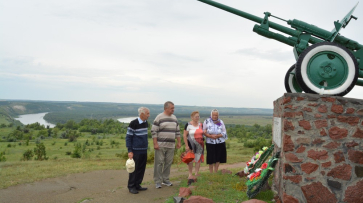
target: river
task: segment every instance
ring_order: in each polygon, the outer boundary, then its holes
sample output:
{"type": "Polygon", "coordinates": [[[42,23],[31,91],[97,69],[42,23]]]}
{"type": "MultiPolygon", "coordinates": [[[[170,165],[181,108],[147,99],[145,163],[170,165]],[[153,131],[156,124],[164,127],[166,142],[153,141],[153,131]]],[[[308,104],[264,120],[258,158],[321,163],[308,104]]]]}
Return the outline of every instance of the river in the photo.
{"type": "Polygon", "coordinates": [[[125,117],[127,118],[122,118],[116,119],[120,122],[125,123],[129,123],[133,120],[137,118],[138,117],[125,117]]]}
{"type": "MultiPolygon", "coordinates": [[[[55,124],[50,123],[45,120],[44,121],[44,116],[49,112],[43,112],[45,113],[29,114],[19,115],[19,117],[17,118],[13,118],[19,121],[24,125],[36,123],[37,122],[46,127],[48,124],[50,128],[54,128],[55,126],[55,124]]],[[[124,117],[126,118],[122,118],[116,119],[120,122],[127,123],[129,123],[137,117],[124,117]]]]}
{"type": "Polygon", "coordinates": [[[54,128],[55,126],[55,124],[49,123],[45,120],[44,121],[44,116],[49,112],[44,112],[46,113],[29,114],[19,115],[19,117],[17,118],[13,118],[15,119],[21,122],[21,123],[25,125],[30,124],[36,123],[37,122],[41,124],[39,125],[44,125],[46,127],[48,124],[50,128],[54,128]]]}

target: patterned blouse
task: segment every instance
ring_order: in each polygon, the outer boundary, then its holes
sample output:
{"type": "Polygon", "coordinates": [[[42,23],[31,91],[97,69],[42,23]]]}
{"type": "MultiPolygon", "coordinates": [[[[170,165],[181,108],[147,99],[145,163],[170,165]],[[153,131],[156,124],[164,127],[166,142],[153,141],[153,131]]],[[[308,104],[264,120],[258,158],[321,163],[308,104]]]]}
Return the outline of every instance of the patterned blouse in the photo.
{"type": "Polygon", "coordinates": [[[225,126],[222,120],[218,119],[217,121],[214,121],[210,118],[209,118],[205,120],[203,124],[203,131],[207,130],[207,133],[210,134],[222,134],[222,137],[215,139],[214,139],[207,137],[206,139],[206,143],[211,144],[219,144],[224,142],[228,139],[225,126]]]}

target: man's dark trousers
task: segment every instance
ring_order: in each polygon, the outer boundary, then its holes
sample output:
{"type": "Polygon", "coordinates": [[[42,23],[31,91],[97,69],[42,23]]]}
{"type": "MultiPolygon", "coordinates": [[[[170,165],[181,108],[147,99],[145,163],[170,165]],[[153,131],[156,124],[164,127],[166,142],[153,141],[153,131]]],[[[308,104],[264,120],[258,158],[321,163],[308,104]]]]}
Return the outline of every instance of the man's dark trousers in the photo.
{"type": "Polygon", "coordinates": [[[140,184],[142,183],[145,171],[147,159],[147,153],[142,153],[144,154],[135,154],[133,155],[133,159],[135,163],[135,170],[134,172],[129,174],[128,188],[130,189],[133,188],[137,189],[141,187],[140,184]]]}

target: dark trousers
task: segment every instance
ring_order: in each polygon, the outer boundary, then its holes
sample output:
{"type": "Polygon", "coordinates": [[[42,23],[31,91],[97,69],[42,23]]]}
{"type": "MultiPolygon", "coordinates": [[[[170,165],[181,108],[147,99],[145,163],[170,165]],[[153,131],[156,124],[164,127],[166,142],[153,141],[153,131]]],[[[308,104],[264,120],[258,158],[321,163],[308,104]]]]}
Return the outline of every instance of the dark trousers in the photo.
{"type": "Polygon", "coordinates": [[[143,154],[135,154],[133,155],[133,159],[135,163],[135,170],[134,172],[129,174],[128,187],[129,189],[133,188],[137,188],[141,187],[140,184],[142,183],[145,171],[147,159],[147,153],[143,154]]]}

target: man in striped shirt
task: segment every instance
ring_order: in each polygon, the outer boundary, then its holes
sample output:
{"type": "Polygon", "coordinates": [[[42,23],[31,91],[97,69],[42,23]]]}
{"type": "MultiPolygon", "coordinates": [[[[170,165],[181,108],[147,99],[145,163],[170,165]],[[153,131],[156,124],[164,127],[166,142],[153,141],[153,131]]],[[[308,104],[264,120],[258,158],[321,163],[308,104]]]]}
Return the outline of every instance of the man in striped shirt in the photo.
{"type": "Polygon", "coordinates": [[[161,184],[168,186],[173,186],[169,179],[170,171],[174,156],[175,144],[175,138],[178,141],[177,146],[178,150],[181,146],[181,143],[179,125],[177,119],[175,115],[173,115],[174,111],[174,104],[168,100],[164,105],[164,112],[159,114],[155,119],[152,126],[151,131],[155,151],[154,164],[154,180],[157,188],[161,188],[161,184]]]}
{"type": "Polygon", "coordinates": [[[135,171],[129,174],[128,187],[130,193],[135,194],[140,193],[137,191],[143,191],[148,189],[141,187],[141,183],[142,183],[145,171],[147,160],[148,136],[147,138],[148,132],[148,124],[147,120],[150,114],[149,109],[145,107],[141,107],[138,109],[139,117],[131,121],[127,130],[126,139],[126,146],[128,150],[128,155],[129,159],[134,159],[135,165],[135,171]]]}

